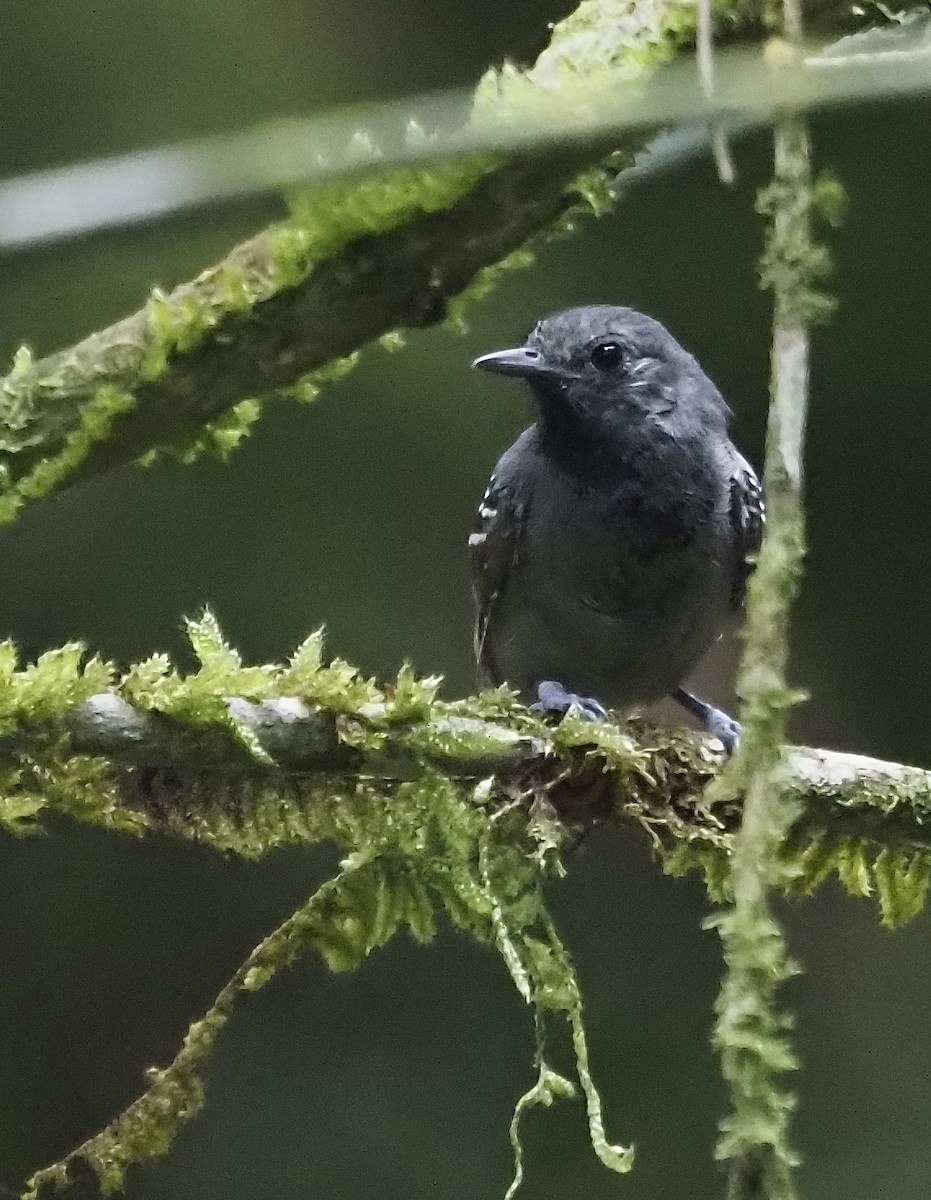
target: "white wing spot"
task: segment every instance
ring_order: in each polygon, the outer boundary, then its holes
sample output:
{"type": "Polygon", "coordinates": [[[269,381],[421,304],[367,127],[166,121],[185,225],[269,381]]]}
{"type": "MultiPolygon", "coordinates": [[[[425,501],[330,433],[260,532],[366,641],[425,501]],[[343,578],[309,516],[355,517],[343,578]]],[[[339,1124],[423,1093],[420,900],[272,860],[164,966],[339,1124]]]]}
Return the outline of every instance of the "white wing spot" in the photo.
{"type": "Polygon", "coordinates": [[[471,533],[468,538],[468,545],[471,547],[476,547],[481,545],[486,541],[487,535],[484,533],[471,533]]]}

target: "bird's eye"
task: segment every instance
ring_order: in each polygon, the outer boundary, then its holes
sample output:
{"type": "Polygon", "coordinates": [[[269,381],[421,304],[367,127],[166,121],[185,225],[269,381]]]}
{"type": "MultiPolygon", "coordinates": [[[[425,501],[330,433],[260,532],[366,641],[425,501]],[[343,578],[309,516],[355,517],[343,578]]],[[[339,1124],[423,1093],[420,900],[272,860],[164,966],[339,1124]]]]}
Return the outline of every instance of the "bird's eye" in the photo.
{"type": "Polygon", "coordinates": [[[592,350],[590,356],[592,364],[600,371],[608,372],[616,370],[623,365],[625,357],[623,348],[617,342],[604,342],[596,345],[592,350]]]}

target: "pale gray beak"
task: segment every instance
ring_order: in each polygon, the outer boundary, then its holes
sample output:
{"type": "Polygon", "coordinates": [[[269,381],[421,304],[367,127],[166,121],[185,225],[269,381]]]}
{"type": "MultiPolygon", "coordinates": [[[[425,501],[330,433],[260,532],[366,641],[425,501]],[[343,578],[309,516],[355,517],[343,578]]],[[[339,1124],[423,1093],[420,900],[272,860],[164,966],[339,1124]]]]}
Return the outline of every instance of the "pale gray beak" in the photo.
{"type": "Polygon", "coordinates": [[[531,379],[549,378],[564,381],[567,374],[562,370],[547,363],[539,352],[526,346],[489,353],[477,358],[472,363],[473,367],[505,375],[511,375],[531,379]]]}

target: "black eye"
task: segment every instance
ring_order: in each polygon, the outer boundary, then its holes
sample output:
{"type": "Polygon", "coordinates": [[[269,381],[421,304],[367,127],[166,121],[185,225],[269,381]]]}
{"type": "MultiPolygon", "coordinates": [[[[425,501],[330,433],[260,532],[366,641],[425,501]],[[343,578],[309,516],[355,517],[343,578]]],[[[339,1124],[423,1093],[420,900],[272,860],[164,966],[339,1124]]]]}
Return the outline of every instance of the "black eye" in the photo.
{"type": "Polygon", "coordinates": [[[608,372],[616,370],[623,365],[625,357],[623,348],[617,342],[603,342],[593,348],[590,356],[592,364],[600,371],[608,372]]]}

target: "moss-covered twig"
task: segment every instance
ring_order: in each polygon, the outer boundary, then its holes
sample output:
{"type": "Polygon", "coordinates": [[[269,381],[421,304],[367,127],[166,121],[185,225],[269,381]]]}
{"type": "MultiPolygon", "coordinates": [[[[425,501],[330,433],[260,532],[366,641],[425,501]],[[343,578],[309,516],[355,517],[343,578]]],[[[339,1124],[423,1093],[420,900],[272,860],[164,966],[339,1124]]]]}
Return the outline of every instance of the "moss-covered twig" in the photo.
{"type": "Polygon", "coordinates": [[[334,931],[327,926],[348,883],[357,884],[356,871],[363,881],[372,864],[367,860],[355,862],[324,885],[254,949],[221,990],[206,1013],[191,1025],[175,1058],[168,1068],[148,1070],[149,1088],[99,1133],[87,1139],[56,1163],[35,1173],[28,1181],[22,1200],[35,1200],[46,1187],[63,1188],[73,1180],[82,1168],[93,1168],[105,1194],[121,1188],[127,1166],[166,1152],[180,1126],[197,1114],[203,1103],[203,1087],[198,1071],[230,1017],[236,1003],[243,993],[257,990],[279,970],[294,961],[306,947],[315,946],[325,955],[336,953],[334,931]]]}
{"type": "MultiPolygon", "coordinates": [[[[722,939],[726,968],[716,1008],[715,1039],[730,1095],[730,1112],[722,1122],[717,1154],[729,1167],[728,1200],[792,1200],[796,1196],[793,1173],[798,1161],[789,1139],[789,1118],[795,1102],[780,1076],[798,1065],[789,1038],[791,1017],[778,1009],[777,988],[796,971],[771,905],[771,892],[791,886],[798,868],[784,850],[801,808],[784,745],[787,708],[800,697],[786,681],[790,613],[799,585],[804,554],[803,449],[808,402],[809,325],[830,306],[814,287],[826,264],[826,252],[814,242],[811,229],[812,185],[807,128],[800,117],[786,112],[774,130],[774,178],[758,206],[771,219],[761,279],[774,293],[771,391],[764,478],[769,523],[748,593],[745,647],[738,680],[744,734],[740,751],[718,784],[719,796],[732,789],[743,795],[742,819],[733,840],[729,874],[732,904],[713,919],[722,939]]],[[[786,79],[801,56],[802,22],[798,0],[783,0],[786,79]]]]}

